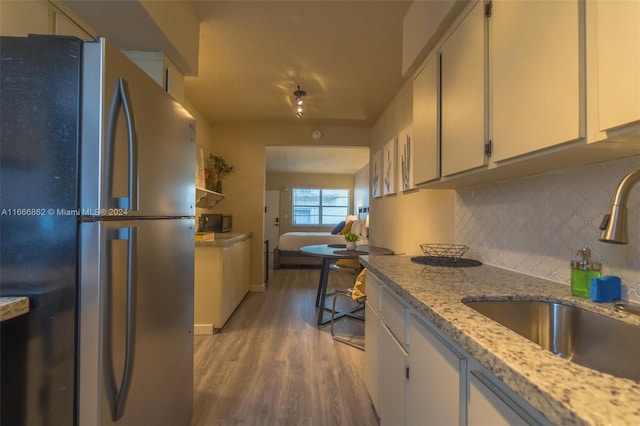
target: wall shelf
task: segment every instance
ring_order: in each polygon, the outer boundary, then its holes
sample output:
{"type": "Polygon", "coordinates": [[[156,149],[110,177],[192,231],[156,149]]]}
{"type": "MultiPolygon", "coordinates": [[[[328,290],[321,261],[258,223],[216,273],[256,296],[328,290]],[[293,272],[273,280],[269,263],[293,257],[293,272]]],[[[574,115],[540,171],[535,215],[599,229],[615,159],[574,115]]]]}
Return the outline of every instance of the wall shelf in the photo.
{"type": "Polygon", "coordinates": [[[196,206],[202,208],[210,208],[212,207],[225,196],[222,194],[199,187],[196,187],[196,206]]]}

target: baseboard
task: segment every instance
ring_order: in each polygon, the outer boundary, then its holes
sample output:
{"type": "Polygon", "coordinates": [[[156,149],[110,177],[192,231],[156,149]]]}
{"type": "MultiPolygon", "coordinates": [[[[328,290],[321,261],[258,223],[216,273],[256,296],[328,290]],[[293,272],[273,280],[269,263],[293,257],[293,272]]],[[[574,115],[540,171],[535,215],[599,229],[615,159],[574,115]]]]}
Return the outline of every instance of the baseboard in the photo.
{"type": "Polygon", "coordinates": [[[263,282],[262,284],[254,285],[250,285],[249,287],[249,291],[252,292],[265,292],[266,290],[266,286],[263,282]]]}
{"type": "Polygon", "coordinates": [[[194,324],[194,335],[209,335],[213,334],[214,328],[213,324],[194,324]]]}

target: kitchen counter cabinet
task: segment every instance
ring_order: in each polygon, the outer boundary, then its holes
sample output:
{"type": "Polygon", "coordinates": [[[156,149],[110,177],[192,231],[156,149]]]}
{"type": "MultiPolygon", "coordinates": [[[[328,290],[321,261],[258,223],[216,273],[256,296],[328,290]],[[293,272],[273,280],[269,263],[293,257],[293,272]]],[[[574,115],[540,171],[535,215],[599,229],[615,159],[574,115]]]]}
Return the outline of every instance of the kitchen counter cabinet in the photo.
{"type": "MultiPolygon", "coordinates": [[[[425,266],[412,262],[408,256],[362,256],[360,260],[370,273],[367,277],[368,288],[370,276],[378,278],[384,288],[390,290],[409,307],[411,314],[418,317],[429,326],[429,330],[440,336],[467,359],[467,380],[473,384],[472,398],[476,395],[467,408],[467,423],[471,425],[478,414],[481,420],[500,412],[507,406],[506,414],[498,414],[504,418],[524,418],[536,423],[597,425],[614,424],[640,424],[640,384],[635,381],[616,377],[586,368],[559,357],[465,305],[462,300],[546,300],[577,306],[636,325],[640,325],[640,317],[615,311],[612,303],[602,304],[571,296],[569,286],[485,265],[471,268],[449,268],[425,266]],[[477,383],[478,371],[490,381],[477,383]]],[[[412,364],[412,340],[410,335],[407,351],[412,364]]],[[[419,424],[419,420],[408,418],[407,424],[419,424]]],[[[410,379],[408,394],[410,399],[413,388],[410,379]]]]}
{"type": "Polygon", "coordinates": [[[412,315],[410,321],[410,340],[409,373],[410,388],[408,406],[408,424],[433,425],[455,425],[464,424],[465,414],[463,380],[466,370],[466,358],[448,345],[445,341],[435,335],[419,317],[412,315]]]}
{"type": "Polygon", "coordinates": [[[381,327],[379,343],[379,378],[380,382],[379,391],[378,411],[381,426],[393,426],[406,424],[406,408],[407,380],[406,373],[408,358],[408,354],[389,329],[383,323],[381,327]]]}
{"type": "Polygon", "coordinates": [[[471,365],[468,376],[468,424],[472,426],[474,425],[511,426],[522,426],[540,424],[519,407],[508,394],[514,393],[509,390],[503,390],[499,388],[496,381],[487,377],[487,374],[477,362],[471,361],[471,365]]]}
{"type": "Polygon", "coordinates": [[[585,137],[585,69],[582,62],[584,55],[584,27],[581,6],[578,0],[560,2],[530,1],[493,1],[488,31],[491,35],[490,62],[493,103],[491,116],[492,123],[493,161],[500,161],[579,139],[585,137]]]}
{"type": "Polygon", "coordinates": [[[442,175],[447,176],[484,166],[486,164],[485,149],[487,114],[486,94],[487,90],[486,64],[487,59],[485,21],[483,10],[483,2],[477,2],[441,48],[441,131],[442,175]]]}
{"type": "MultiPolygon", "coordinates": [[[[377,366],[377,374],[379,378],[378,399],[378,411],[381,426],[406,425],[406,410],[409,380],[408,371],[407,332],[406,321],[409,307],[401,301],[395,294],[384,287],[380,285],[380,314],[381,318],[379,340],[379,347],[372,346],[373,350],[378,352],[379,362],[377,366]]],[[[367,278],[367,289],[370,284],[377,285],[378,281],[375,277],[369,274],[367,278]]]]}
{"type": "MultiPolygon", "coordinates": [[[[379,348],[381,335],[380,290],[381,292],[381,284],[376,281],[374,276],[374,280],[368,280],[366,286],[367,296],[365,304],[365,348],[379,348]]],[[[364,357],[364,365],[365,383],[374,407],[378,413],[380,411],[379,402],[380,385],[379,380],[379,363],[380,358],[378,350],[365,350],[364,357]]]]}
{"type": "Polygon", "coordinates": [[[216,234],[214,241],[202,241],[196,243],[195,255],[194,326],[195,334],[212,334],[214,329],[222,328],[247,293],[249,288],[250,248],[250,242],[251,234],[216,234]]]}

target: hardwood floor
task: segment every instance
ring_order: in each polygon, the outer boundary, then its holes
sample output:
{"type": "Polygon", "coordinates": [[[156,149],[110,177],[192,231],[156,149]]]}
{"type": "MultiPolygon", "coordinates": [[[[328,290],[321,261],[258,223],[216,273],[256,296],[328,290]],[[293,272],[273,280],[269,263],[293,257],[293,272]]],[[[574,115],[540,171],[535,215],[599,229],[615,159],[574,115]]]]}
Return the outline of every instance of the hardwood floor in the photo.
{"type": "MultiPolygon", "coordinates": [[[[316,327],[315,299],[320,269],[280,269],[270,272],[270,280],[265,293],[249,293],[222,330],[211,336],[195,336],[194,397],[193,426],[226,425],[323,425],[374,426],[378,424],[363,379],[364,352],[350,346],[333,340],[328,326],[316,327]]],[[[349,272],[330,272],[329,288],[350,288],[353,284],[353,277],[349,272]]],[[[342,332],[358,330],[362,333],[364,322],[342,319],[336,323],[342,332]]]]}

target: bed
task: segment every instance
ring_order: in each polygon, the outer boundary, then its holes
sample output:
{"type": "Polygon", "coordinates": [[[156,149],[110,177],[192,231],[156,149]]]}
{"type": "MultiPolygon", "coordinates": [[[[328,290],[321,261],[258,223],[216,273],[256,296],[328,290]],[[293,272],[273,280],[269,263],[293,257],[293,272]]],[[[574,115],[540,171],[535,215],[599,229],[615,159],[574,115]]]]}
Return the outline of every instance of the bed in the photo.
{"type": "MultiPolygon", "coordinates": [[[[288,232],[283,234],[279,238],[278,244],[274,249],[274,260],[273,265],[274,269],[278,269],[283,266],[320,266],[322,262],[322,257],[311,256],[301,253],[300,248],[308,245],[331,244],[346,244],[343,234],[333,234],[330,232],[288,232]]],[[[366,229],[362,220],[355,220],[351,226],[351,231],[360,235],[360,239],[356,242],[360,245],[365,245],[369,243],[366,237],[366,229]]]]}

